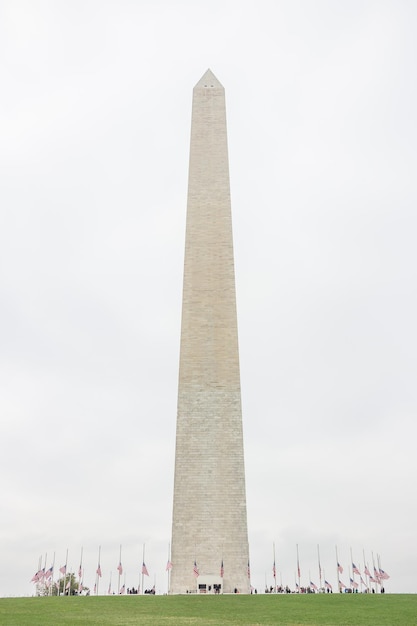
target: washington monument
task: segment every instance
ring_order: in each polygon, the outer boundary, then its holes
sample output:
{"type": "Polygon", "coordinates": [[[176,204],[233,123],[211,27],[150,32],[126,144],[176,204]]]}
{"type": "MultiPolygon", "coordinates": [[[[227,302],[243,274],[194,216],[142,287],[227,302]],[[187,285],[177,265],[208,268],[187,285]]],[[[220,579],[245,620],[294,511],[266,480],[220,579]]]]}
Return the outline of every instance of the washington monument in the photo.
{"type": "Polygon", "coordinates": [[[210,593],[249,593],[250,587],[240,379],[231,212],[226,120],[224,88],[209,69],[194,87],[193,94],[182,310],[173,513],[170,593],[177,594],[189,592],[210,593]]]}

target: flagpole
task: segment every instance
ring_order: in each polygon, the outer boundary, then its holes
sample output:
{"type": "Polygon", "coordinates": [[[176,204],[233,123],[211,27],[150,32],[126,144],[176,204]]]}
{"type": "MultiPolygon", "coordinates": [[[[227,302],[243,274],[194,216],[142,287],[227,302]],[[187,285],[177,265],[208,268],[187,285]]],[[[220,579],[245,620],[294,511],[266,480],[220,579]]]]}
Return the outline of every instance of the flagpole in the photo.
{"type": "Polygon", "coordinates": [[[143,588],[144,584],[144,575],[143,566],[145,562],[145,542],[143,545],[143,550],[142,567],[142,575],[141,579],[142,587],[142,595],[144,592],[143,588]]]}
{"type": "Polygon", "coordinates": [[[71,595],[71,584],[72,580],[71,575],[72,564],[71,564],[68,569],[69,569],[69,573],[68,580],[66,586],[67,588],[68,586],[68,597],[72,596],[71,595]]]}
{"type": "Polygon", "coordinates": [[[54,553],[52,567],[52,574],[51,583],[50,587],[48,591],[48,595],[52,595],[52,591],[54,583],[54,577],[55,559],[55,551],[54,553]]]}
{"type": "Polygon", "coordinates": [[[318,559],[319,573],[319,586],[321,589],[322,585],[322,575],[320,557],[319,544],[317,544],[318,559]]]}
{"type": "Polygon", "coordinates": [[[99,585],[99,577],[100,579],[99,572],[99,568],[101,572],[101,562],[100,564],[101,558],[101,546],[99,546],[98,559],[98,567],[96,573],[96,595],[98,595],[99,585]]]}
{"type": "Polygon", "coordinates": [[[369,583],[368,579],[367,568],[365,557],[365,552],[363,548],[363,553],[364,571],[366,584],[367,590],[368,592],[369,587],[369,583]]]}
{"type": "MultiPolygon", "coordinates": [[[[382,594],[382,588],[386,586],[385,585],[383,581],[381,563],[380,556],[378,553],[377,555],[378,571],[380,578],[379,576],[380,586],[380,591],[382,594]]],[[[385,592],[385,589],[384,590],[385,592]]]]}
{"type": "Polygon", "coordinates": [[[274,593],[278,592],[277,591],[276,576],[276,569],[275,550],[275,541],[273,544],[273,565],[274,583],[274,593]]]}
{"type": "MultiPolygon", "coordinates": [[[[196,573],[196,568],[198,569],[196,565],[197,564],[196,557],[196,543],[195,546],[195,550],[194,569],[194,573],[196,573]]],[[[198,591],[198,575],[195,575],[196,590],[196,594],[198,591]]]]}
{"type": "Polygon", "coordinates": [[[375,566],[375,562],[373,552],[371,551],[372,560],[373,564],[373,570],[375,583],[374,584],[375,588],[375,592],[376,594],[378,590],[377,587],[377,579],[375,566]]]}
{"type": "Polygon", "coordinates": [[[111,587],[112,575],[112,571],[110,571],[110,578],[108,591],[108,595],[111,595],[111,587]]]}
{"type": "Polygon", "coordinates": [[[82,570],[82,575],[80,585],[82,586],[79,588],[79,592],[81,595],[83,588],[83,584],[84,570],[82,570]]]}
{"type": "Polygon", "coordinates": [[[339,563],[338,559],[337,546],[335,546],[336,556],[337,571],[337,575],[338,591],[341,592],[340,586],[339,571],[339,563]]]}
{"type": "Polygon", "coordinates": [[[355,573],[353,568],[354,562],[353,564],[352,548],[350,547],[351,562],[352,572],[352,577],[353,585],[352,583],[353,590],[354,592],[355,587],[354,582],[355,584],[355,573]]]}
{"type": "Polygon", "coordinates": [[[63,591],[63,595],[65,595],[66,579],[67,566],[68,558],[68,549],[67,547],[66,553],[65,570],[64,574],[63,591]]]}
{"type": "Polygon", "coordinates": [[[45,555],[45,564],[43,569],[44,573],[44,578],[43,583],[44,589],[46,585],[46,579],[45,577],[46,573],[47,569],[46,571],[47,557],[47,552],[45,555]]]}
{"type": "Polygon", "coordinates": [[[377,593],[377,578],[375,575],[375,563],[374,558],[373,551],[371,551],[371,554],[373,566],[373,570],[374,586],[374,592],[377,593]]]}
{"type": "Polygon", "coordinates": [[[35,592],[37,597],[39,594],[39,579],[38,577],[40,573],[42,565],[42,556],[40,556],[38,560],[38,566],[36,576],[35,592]]]}
{"type": "Polygon", "coordinates": [[[224,575],[224,562],[223,545],[222,548],[222,554],[221,565],[221,569],[220,574],[222,579],[221,584],[221,592],[223,595],[224,591],[224,579],[223,581],[224,575]]]}
{"type": "MultiPolygon", "coordinates": [[[[381,561],[379,557],[379,554],[377,554],[376,557],[376,561],[378,564],[378,574],[381,574],[381,561]]],[[[382,593],[382,578],[379,578],[378,576],[379,584],[379,592],[382,593]]]]}
{"type": "Polygon", "coordinates": [[[300,585],[300,572],[299,559],[298,544],[296,544],[297,552],[297,564],[298,582],[298,592],[300,593],[301,588],[300,585]]]}
{"type": "Polygon", "coordinates": [[[78,572],[79,578],[79,583],[78,588],[79,590],[81,585],[82,569],[83,549],[83,548],[84,547],[81,547],[80,564],[78,572]]]}
{"type": "Polygon", "coordinates": [[[119,557],[118,575],[118,595],[120,592],[120,580],[121,558],[121,553],[122,547],[120,544],[119,557]]]}

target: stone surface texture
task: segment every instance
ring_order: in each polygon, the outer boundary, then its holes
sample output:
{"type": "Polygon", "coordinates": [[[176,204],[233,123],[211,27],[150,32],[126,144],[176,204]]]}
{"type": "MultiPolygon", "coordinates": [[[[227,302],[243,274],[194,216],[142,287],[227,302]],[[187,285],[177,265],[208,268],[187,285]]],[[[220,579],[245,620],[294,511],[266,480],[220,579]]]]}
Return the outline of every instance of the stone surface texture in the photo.
{"type": "Polygon", "coordinates": [[[193,97],[183,294],[174,487],[170,593],[177,594],[195,591],[203,577],[219,576],[222,560],[224,565],[223,592],[250,593],[250,583],[248,575],[249,553],[248,542],[237,322],[229,176],[225,101],[224,88],[209,69],[193,89],[193,97]],[[201,577],[195,577],[193,571],[195,561],[201,577]]]}

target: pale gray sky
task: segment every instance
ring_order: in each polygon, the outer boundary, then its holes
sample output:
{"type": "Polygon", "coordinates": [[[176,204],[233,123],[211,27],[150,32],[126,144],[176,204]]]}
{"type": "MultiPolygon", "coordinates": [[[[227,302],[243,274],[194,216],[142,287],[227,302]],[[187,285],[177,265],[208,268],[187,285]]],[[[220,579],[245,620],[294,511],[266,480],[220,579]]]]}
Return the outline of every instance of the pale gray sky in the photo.
{"type": "Polygon", "coordinates": [[[298,542],[302,584],[318,582],[317,543],[327,580],[336,585],[335,546],[346,570],[352,558],[363,571],[363,550],[369,566],[378,553],[389,576],[386,591],[416,592],[417,365],[416,216],[417,7],[413,1],[185,1],[1,1],[0,6],[0,371],[0,469],[2,479],[0,513],[0,596],[32,594],[31,580],[41,555],[59,568],[69,548],[69,565],[77,571],[83,545],[86,584],[93,586],[99,544],[102,548],[103,592],[107,589],[111,570],[115,581],[121,543],[127,586],[137,586],[144,542],[147,566],[159,592],[166,592],[165,566],[170,542],[182,280],[192,88],[209,66],[226,89],[237,289],[252,584],[259,589],[272,582],[273,542],[282,582],[293,586],[298,542]]]}

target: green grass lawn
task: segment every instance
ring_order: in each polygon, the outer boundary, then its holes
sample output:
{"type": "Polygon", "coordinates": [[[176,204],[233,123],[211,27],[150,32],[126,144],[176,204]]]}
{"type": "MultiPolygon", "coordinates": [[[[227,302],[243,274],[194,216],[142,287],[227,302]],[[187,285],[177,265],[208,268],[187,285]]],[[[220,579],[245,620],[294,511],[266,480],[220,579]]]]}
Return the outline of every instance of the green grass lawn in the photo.
{"type": "Polygon", "coordinates": [[[248,596],[241,595],[207,596],[146,596],[82,597],[10,598],[0,599],[0,624],[8,626],[64,626],[68,625],[125,626],[135,625],[154,626],[261,626],[274,625],[297,626],[417,626],[417,595],[310,594],[306,595],[258,595],[248,596]]]}

